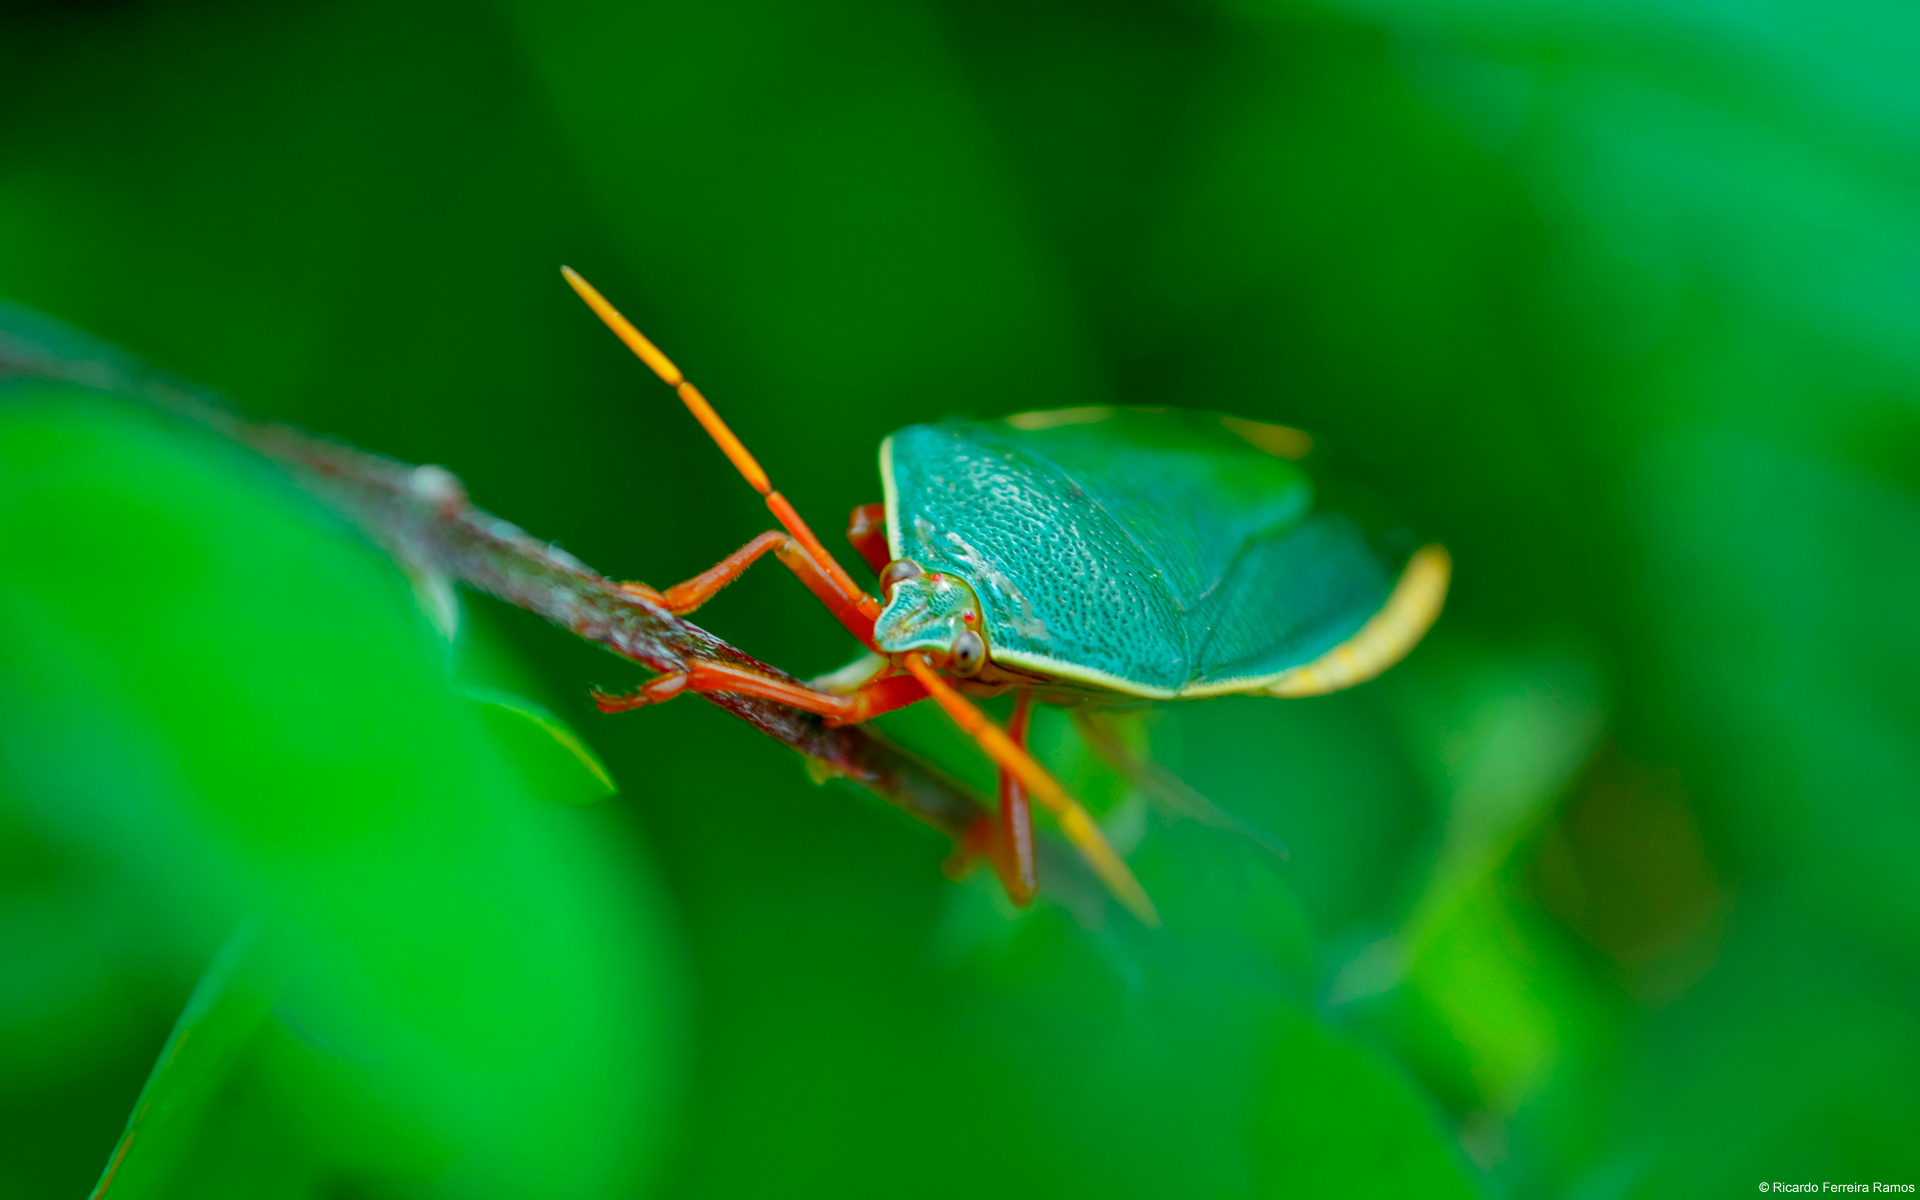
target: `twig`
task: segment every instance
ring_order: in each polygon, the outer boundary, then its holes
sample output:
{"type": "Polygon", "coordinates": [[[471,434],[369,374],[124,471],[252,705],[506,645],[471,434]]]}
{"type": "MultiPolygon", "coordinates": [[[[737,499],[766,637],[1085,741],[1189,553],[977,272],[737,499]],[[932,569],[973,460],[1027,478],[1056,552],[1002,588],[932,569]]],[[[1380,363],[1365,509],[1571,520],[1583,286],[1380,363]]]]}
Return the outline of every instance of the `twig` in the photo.
{"type": "MultiPolygon", "coordinates": [[[[132,359],[8,306],[0,312],[0,378],[35,378],[78,384],[141,400],[223,434],[279,463],[301,484],[344,513],[434,592],[452,579],[524,608],[655,672],[678,672],[695,659],[721,661],[781,679],[793,678],[729,645],[705,630],[622,590],[572,556],[471,504],[455,475],[438,466],[413,466],[280,425],[251,421],[132,359]],[[53,349],[14,331],[45,323],[53,349]]],[[[718,692],[701,697],[810,758],[819,770],[848,778],[955,840],[984,809],[958,782],[861,726],[830,727],[818,715],[756,698],[718,692]]]]}

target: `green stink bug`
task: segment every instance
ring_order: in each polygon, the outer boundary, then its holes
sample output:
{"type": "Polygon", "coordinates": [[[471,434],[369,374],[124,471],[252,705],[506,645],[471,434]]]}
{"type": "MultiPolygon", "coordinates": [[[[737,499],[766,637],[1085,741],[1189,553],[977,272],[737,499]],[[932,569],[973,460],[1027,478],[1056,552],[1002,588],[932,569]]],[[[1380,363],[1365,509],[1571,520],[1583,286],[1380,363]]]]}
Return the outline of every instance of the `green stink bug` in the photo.
{"type": "Polygon", "coordinates": [[[880,454],[885,501],[854,509],[848,539],[880,577],[882,598],[869,596],[834,559],[709,404],[674,365],[579,275],[563,267],[568,283],[624,342],[677,393],[741,474],[761,493],[784,530],[762,534],[703,574],[664,591],[629,583],[626,590],[677,615],[691,612],[771,550],[870,652],[860,669],[808,687],[712,662],[658,677],[629,697],[595,696],[604,712],[660,703],[686,690],[757,695],[852,724],[930,697],[994,759],[1001,772],[999,819],[969,833],[962,853],[991,862],[1015,904],[1029,903],[1037,887],[1028,797],[1042,804],[1117,897],[1149,924],[1157,919],[1151,901],[1089,816],[1023,748],[1027,719],[1035,696],[1057,705],[1254,693],[1283,697],[1322,694],[1369,680],[1403,656],[1438,619],[1451,575],[1444,547],[1398,545],[1325,497],[1309,467],[1313,439],[1298,430],[1199,411],[1093,408],[1021,413],[1001,420],[909,426],[884,440],[880,454]],[[1014,717],[1003,731],[966,698],[1015,691],[1014,717]]]}

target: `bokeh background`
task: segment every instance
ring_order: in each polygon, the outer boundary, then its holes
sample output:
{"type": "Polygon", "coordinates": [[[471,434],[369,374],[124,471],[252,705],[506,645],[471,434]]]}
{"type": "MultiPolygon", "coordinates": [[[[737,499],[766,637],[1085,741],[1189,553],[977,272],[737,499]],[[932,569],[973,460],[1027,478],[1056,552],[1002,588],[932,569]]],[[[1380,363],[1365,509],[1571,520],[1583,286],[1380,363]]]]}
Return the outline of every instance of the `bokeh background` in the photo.
{"type": "MultiPolygon", "coordinates": [[[[1767,1181],[1920,1183],[1920,9],[1882,0],[1198,0],[1133,3],[430,3],[0,3],[0,293],[227,394],[242,409],[459,473],[478,502],[615,576],[673,583],[767,527],[766,514],[685,415],[561,285],[559,263],[580,268],[683,363],[818,527],[878,495],[876,444],[908,422],[1093,402],[1199,406],[1308,427],[1456,558],[1457,588],[1434,636],[1379,683],[1315,701],[1222,700],[1128,718],[1161,763],[1293,847],[1284,864],[1244,838],[1149,812],[1049,718],[1036,744],[1128,839],[1166,928],[1006,907],[986,879],[943,880],[945,841],[697,701],[604,719],[585,695],[640,673],[530,616],[472,596],[449,649],[394,566],[269,468],[199,432],[97,393],[14,383],[0,407],[0,1193],[67,1198],[94,1186],[190,993],[215,1032],[125,1158],[115,1196],[1726,1196],[1767,1181]],[[619,782],[614,799],[519,735],[528,703],[577,730],[619,782]]],[[[847,639],[784,572],[762,568],[708,607],[702,624],[801,675],[840,665],[847,639]]],[[[984,767],[923,713],[887,729],[984,786],[984,767]]]]}

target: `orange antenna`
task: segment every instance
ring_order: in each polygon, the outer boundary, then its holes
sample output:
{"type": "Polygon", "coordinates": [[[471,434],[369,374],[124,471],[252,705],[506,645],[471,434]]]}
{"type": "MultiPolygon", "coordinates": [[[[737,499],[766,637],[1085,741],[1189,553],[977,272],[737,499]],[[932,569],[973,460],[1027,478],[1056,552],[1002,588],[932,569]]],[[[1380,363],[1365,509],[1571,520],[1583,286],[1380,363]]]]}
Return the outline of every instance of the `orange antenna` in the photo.
{"type": "Polygon", "coordinates": [[[563,277],[588,306],[661,380],[675,389],[681,400],[745,480],[762,495],[779,522],[850,601],[854,601],[868,619],[876,618],[880,610],[878,602],[867,596],[824,547],[785,497],[773,489],[767,474],[699,390],[684,375],[677,366],[579,274],[567,266],[561,266],[563,277]]]}
{"type": "Polygon", "coordinates": [[[997,765],[1017,776],[1030,795],[1054,814],[1062,831],[1119,901],[1150,927],[1160,923],[1155,906],[1130,869],[1109,844],[1092,818],[1035,759],[950,685],[917,650],[901,656],[903,665],[926,689],[947,715],[979,744],[997,765]]]}
{"type": "MultiPolygon", "coordinates": [[[[901,662],[959,727],[972,737],[999,767],[1019,778],[1030,796],[1054,813],[1061,829],[1116,897],[1147,925],[1158,925],[1158,914],[1148,895],[1087,813],[1029,754],[941,677],[922,654],[902,655],[901,662]]],[[[788,501],[775,489],[763,469],[699,391],[665,355],[578,273],[563,265],[563,278],[600,318],[661,380],[670,385],[745,480],[764,496],[770,510],[841,595],[860,614],[869,630],[881,609],[880,603],[864,593],[819,541],[788,501]]]]}

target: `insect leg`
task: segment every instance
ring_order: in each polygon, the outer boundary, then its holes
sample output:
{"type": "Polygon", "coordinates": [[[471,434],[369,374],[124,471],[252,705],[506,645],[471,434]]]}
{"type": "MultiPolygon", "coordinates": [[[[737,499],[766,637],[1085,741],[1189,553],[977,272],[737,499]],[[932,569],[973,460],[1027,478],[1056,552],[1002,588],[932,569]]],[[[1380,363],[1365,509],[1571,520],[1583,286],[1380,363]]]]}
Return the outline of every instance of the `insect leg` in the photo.
{"type": "Polygon", "coordinates": [[[768,476],[707,400],[682,372],[616,309],[600,293],[569,267],[561,268],[566,281],[611,330],[662,380],[675,389],[678,396],[746,481],[762,495],[769,508],[812,563],[837,600],[836,616],[845,611],[859,614],[870,625],[880,612],[881,603],[865,593],[818,539],[786,498],[772,488],[768,476]]]}
{"type": "Polygon", "coordinates": [[[596,691],[592,694],[600,711],[612,713],[664,702],[685,692],[747,695],[784,704],[827,717],[830,724],[855,724],[922,700],[928,694],[920,682],[910,676],[893,675],[872,681],[848,695],[820,691],[797,682],[777,678],[729,664],[707,661],[689,662],[685,670],[659,676],[630,696],[616,696],[596,691]]]}
{"type": "Polygon", "coordinates": [[[1159,918],[1150,898],[1085,809],[1072,799],[1056,780],[1002,730],[944,680],[920,652],[905,653],[900,661],[959,727],[971,736],[1001,769],[1016,775],[1030,796],[1054,814],[1060,828],[1116,898],[1146,924],[1159,925],[1159,918]]]}
{"type": "Polygon", "coordinates": [[[678,695],[686,688],[689,678],[685,671],[661,675],[650,681],[634,693],[627,695],[613,695],[593,689],[591,695],[600,711],[604,713],[616,713],[650,705],[664,703],[678,695]]]}
{"type": "Polygon", "coordinates": [[[714,595],[741,576],[751,565],[766,553],[783,545],[790,539],[784,532],[770,531],[760,535],[707,571],[660,592],[642,583],[622,583],[622,590],[656,604],[677,615],[686,615],[695,611],[714,595]]]}
{"type": "Polygon", "coordinates": [[[771,550],[867,649],[876,650],[873,640],[874,621],[845,600],[829,578],[789,534],[772,530],[754,539],[709,570],[661,592],[643,583],[622,583],[620,589],[681,616],[694,611],[743,574],[749,566],[771,550]]]}
{"type": "Polygon", "coordinates": [[[857,602],[849,600],[837,586],[830,575],[795,538],[789,538],[776,552],[778,559],[795,574],[849,632],[869,651],[878,652],[874,637],[876,611],[870,614],[857,602]]]}
{"type": "Polygon", "coordinates": [[[859,506],[852,510],[846,534],[848,541],[877,574],[883,572],[891,559],[886,530],[885,506],[882,501],[859,506]]]}
{"type": "MultiPolygon", "coordinates": [[[[999,854],[995,860],[1003,885],[1014,904],[1023,908],[1030,903],[1038,887],[1030,806],[1026,789],[1017,775],[1002,767],[999,777],[999,854]]],[[[1006,728],[1009,739],[1024,752],[1031,713],[1032,691],[1022,688],[1015,693],[1014,707],[1006,728]]]]}
{"type": "MultiPolygon", "coordinates": [[[[948,869],[950,876],[960,879],[973,864],[984,859],[992,865],[1010,900],[1018,907],[1028,907],[1038,889],[1030,804],[1025,786],[1015,774],[1003,767],[998,774],[999,810],[995,816],[980,818],[970,825],[948,869]]],[[[1031,689],[1019,689],[1015,694],[1015,705],[1006,727],[1007,738],[1024,752],[1032,705],[1031,689]]]]}

